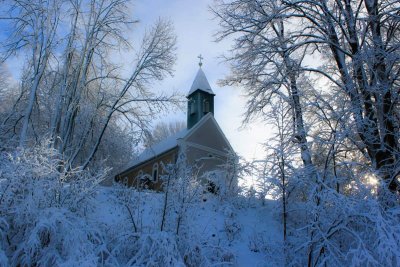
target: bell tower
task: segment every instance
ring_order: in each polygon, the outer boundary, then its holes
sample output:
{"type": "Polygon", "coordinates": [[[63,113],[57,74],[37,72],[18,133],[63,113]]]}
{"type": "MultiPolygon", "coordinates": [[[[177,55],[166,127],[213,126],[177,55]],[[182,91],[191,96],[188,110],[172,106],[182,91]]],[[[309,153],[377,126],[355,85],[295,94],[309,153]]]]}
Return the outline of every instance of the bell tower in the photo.
{"type": "Polygon", "coordinates": [[[201,55],[198,57],[200,58],[199,69],[194,80],[190,90],[187,96],[188,101],[187,110],[187,128],[189,129],[193,127],[205,115],[210,112],[214,114],[214,97],[215,95],[201,67],[202,65],[201,59],[202,59],[201,55]]]}

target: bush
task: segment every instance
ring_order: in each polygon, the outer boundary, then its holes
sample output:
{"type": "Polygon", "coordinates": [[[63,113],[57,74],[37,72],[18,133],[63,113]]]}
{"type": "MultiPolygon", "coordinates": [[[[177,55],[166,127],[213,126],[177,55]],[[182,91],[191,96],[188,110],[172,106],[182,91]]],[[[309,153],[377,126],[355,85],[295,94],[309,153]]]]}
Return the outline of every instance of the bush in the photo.
{"type": "Polygon", "coordinates": [[[137,243],[135,245],[135,250],[136,252],[134,257],[130,259],[127,265],[130,266],[157,267],[155,266],[176,267],[185,266],[181,257],[176,241],[175,237],[173,234],[165,232],[160,232],[152,234],[143,235],[139,238],[137,243]]]}
{"type": "Polygon", "coordinates": [[[0,225],[2,238],[0,254],[0,259],[6,266],[7,262],[14,266],[56,266],[96,265],[98,258],[96,249],[102,241],[101,235],[91,225],[84,216],[85,212],[91,206],[90,200],[94,194],[94,189],[105,176],[105,172],[94,175],[87,171],[75,170],[66,170],[56,151],[48,147],[48,142],[43,145],[24,150],[16,151],[12,154],[0,153],[0,211],[2,218],[0,225]]]}

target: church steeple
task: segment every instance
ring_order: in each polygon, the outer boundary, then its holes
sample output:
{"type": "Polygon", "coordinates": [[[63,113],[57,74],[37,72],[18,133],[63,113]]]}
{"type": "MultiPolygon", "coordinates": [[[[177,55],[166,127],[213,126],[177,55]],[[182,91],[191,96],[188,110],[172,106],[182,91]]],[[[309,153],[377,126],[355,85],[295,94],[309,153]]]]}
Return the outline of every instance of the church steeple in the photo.
{"type": "Polygon", "coordinates": [[[195,125],[203,116],[210,112],[214,114],[214,97],[215,95],[202,69],[201,56],[199,65],[200,67],[197,73],[189,92],[187,97],[188,101],[187,118],[187,128],[189,129],[195,125]]]}

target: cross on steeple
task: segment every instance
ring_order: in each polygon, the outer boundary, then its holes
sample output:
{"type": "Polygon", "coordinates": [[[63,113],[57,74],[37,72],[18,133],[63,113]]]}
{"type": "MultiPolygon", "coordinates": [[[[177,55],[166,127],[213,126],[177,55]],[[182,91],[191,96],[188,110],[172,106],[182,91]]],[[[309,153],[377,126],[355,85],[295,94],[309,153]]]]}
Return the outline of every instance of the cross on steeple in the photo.
{"type": "Polygon", "coordinates": [[[201,67],[203,63],[202,64],[202,60],[203,58],[201,54],[198,56],[199,60],[199,66],[201,67]]]}

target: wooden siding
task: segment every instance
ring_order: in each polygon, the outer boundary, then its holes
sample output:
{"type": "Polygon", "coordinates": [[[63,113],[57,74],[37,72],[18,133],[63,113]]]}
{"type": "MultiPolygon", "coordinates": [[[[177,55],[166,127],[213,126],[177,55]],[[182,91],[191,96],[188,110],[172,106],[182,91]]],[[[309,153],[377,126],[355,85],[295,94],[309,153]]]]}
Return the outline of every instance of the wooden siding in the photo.
{"type": "Polygon", "coordinates": [[[178,146],[172,149],[143,163],[128,170],[120,174],[115,177],[116,182],[121,182],[129,186],[132,186],[138,188],[145,188],[158,191],[162,191],[162,181],[159,179],[161,174],[162,175],[166,173],[163,171],[162,164],[175,163],[177,158],[178,150],[178,146]],[[152,178],[153,170],[153,166],[157,163],[158,165],[158,177],[156,183],[151,179],[145,183],[138,178],[142,175],[140,174],[145,175],[152,178]]]}
{"type": "Polygon", "coordinates": [[[222,157],[213,153],[212,152],[197,148],[193,147],[187,147],[186,151],[188,163],[198,169],[198,176],[200,177],[206,172],[214,170],[219,169],[221,165],[226,163],[227,158],[226,157],[222,157]]]}

